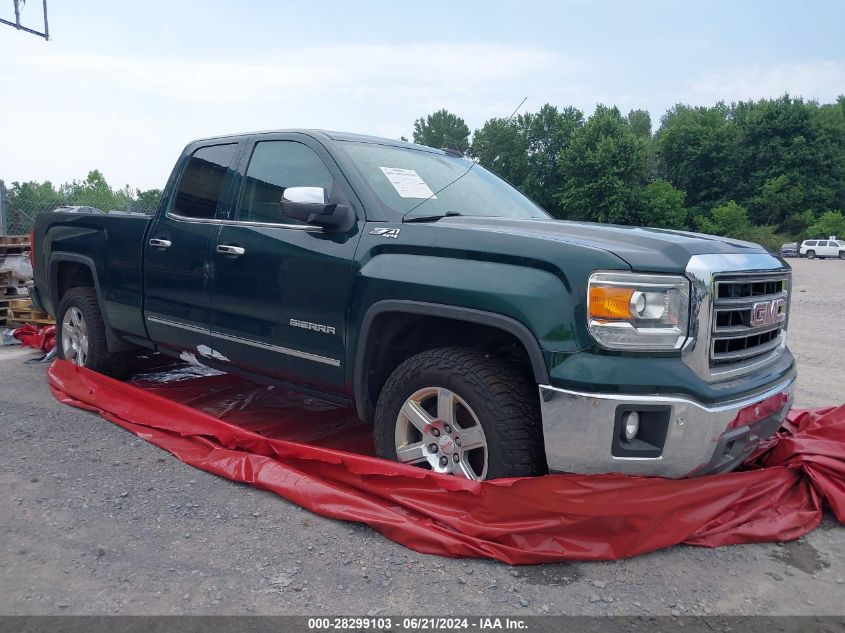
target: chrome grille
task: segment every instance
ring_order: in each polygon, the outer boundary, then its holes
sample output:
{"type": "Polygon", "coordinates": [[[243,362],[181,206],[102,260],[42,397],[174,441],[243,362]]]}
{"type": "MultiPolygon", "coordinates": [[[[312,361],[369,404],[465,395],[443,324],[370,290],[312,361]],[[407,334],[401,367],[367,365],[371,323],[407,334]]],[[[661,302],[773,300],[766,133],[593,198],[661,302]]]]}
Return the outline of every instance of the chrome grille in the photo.
{"type": "Polygon", "coordinates": [[[713,296],[711,323],[710,366],[714,368],[741,363],[770,353],[782,346],[786,324],[790,279],[788,274],[779,272],[772,274],[752,274],[716,275],[713,296]]]}

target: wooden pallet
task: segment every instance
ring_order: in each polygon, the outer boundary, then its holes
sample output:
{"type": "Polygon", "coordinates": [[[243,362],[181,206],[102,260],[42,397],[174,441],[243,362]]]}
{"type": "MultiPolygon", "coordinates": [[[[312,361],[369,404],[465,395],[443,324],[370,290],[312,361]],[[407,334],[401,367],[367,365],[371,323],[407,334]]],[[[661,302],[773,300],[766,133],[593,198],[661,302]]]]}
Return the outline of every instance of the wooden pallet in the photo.
{"type": "Polygon", "coordinates": [[[29,239],[29,236],[7,236],[3,237],[0,237],[0,256],[22,254],[30,250],[31,246],[29,239]]]}
{"type": "Polygon", "coordinates": [[[22,255],[30,251],[31,247],[30,243],[12,244],[4,244],[0,243],[0,257],[3,257],[11,255],[22,255]]]}
{"type": "Polygon", "coordinates": [[[7,320],[17,323],[31,323],[37,325],[54,325],[55,321],[50,315],[34,308],[30,298],[11,298],[9,303],[7,320]]]}
{"type": "Polygon", "coordinates": [[[12,295],[5,298],[5,302],[9,305],[7,307],[15,311],[21,310],[22,311],[33,310],[33,305],[30,297],[16,298],[16,295],[12,295]]]}
{"type": "MultiPolygon", "coordinates": [[[[12,288],[13,276],[11,271],[0,272],[0,326],[10,326],[25,322],[29,322],[39,325],[53,324],[53,320],[45,313],[34,310],[30,298],[26,295],[17,295],[17,290],[12,288]],[[14,294],[8,294],[11,289],[14,294]]],[[[0,261],[7,255],[21,255],[30,249],[29,236],[25,235],[0,237],[0,261]]]]}

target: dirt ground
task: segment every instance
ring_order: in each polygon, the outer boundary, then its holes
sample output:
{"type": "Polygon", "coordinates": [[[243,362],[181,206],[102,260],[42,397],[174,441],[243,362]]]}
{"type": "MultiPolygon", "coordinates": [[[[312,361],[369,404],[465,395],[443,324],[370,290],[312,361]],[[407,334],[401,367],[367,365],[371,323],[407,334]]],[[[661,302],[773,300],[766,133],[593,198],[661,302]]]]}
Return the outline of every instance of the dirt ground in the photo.
{"type": "MultiPolygon", "coordinates": [[[[273,495],[198,471],[97,416],[59,404],[51,397],[41,364],[23,364],[33,353],[4,347],[0,351],[0,613],[5,614],[504,614],[842,614],[845,591],[845,531],[828,516],[820,528],[794,543],[734,546],[709,549],[681,546],[618,562],[543,565],[516,568],[489,561],[456,560],[418,554],[388,540],[365,526],[320,518],[273,495]]],[[[845,402],[845,262],[792,260],[795,271],[789,342],[801,365],[796,406],[821,406],[845,402]]]]}

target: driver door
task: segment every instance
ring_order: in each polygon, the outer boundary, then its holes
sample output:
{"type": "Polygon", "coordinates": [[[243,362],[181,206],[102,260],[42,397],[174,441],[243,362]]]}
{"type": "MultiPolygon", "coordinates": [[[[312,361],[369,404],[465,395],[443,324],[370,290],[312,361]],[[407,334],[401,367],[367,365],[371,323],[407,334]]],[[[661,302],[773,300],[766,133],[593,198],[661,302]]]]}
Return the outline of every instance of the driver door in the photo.
{"type": "Polygon", "coordinates": [[[321,145],[306,135],[284,134],[255,137],[239,169],[240,189],[231,217],[223,223],[212,250],[214,276],[212,348],[239,369],[291,383],[306,384],[322,391],[343,392],[345,376],[346,309],[354,275],[353,256],[360,236],[362,215],[359,203],[353,202],[359,220],[346,232],[329,231],[281,215],[281,195],[288,187],[317,187],[341,193],[347,201],[356,200],[335,163],[321,145]]]}

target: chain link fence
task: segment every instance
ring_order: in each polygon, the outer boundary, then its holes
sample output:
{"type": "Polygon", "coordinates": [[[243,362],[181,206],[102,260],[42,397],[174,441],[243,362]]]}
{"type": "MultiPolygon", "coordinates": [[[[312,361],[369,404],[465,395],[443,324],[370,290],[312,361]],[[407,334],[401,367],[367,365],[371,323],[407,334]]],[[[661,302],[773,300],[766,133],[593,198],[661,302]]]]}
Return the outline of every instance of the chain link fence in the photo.
{"type": "Polygon", "coordinates": [[[31,231],[38,215],[58,210],[85,213],[133,214],[150,215],[154,213],[158,204],[160,192],[146,192],[135,194],[122,190],[117,191],[105,190],[96,192],[86,191],[78,192],[68,191],[63,188],[56,190],[48,183],[13,183],[9,185],[0,180],[0,236],[25,235],[31,231]]]}

